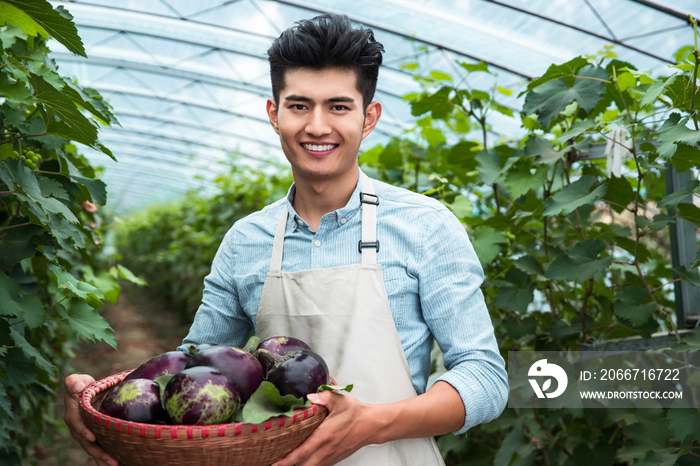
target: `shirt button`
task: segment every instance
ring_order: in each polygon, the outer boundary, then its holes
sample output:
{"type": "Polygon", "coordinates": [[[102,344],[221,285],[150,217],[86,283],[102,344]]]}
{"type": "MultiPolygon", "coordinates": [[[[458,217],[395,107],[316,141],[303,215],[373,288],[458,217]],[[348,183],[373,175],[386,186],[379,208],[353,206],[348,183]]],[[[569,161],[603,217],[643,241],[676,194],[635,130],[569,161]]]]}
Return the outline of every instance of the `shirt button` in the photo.
{"type": "Polygon", "coordinates": [[[303,220],[299,220],[298,223],[299,225],[303,226],[304,224],[303,220]]]}
{"type": "Polygon", "coordinates": [[[321,246],[321,242],[318,240],[317,239],[314,243],[314,244],[316,247],[320,247],[321,246]]]}
{"type": "Polygon", "coordinates": [[[346,217],[345,219],[344,217],[340,219],[340,223],[344,225],[345,224],[347,223],[346,217]]]}
{"type": "Polygon", "coordinates": [[[295,228],[297,225],[298,224],[294,221],[293,220],[292,224],[295,228]]]}

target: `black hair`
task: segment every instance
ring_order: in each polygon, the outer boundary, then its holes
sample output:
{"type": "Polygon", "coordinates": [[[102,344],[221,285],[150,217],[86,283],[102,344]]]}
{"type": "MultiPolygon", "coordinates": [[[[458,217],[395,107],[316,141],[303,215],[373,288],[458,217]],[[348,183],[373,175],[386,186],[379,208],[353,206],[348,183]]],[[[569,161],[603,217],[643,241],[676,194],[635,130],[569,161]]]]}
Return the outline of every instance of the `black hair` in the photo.
{"type": "Polygon", "coordinates": [[[285,76],[288,71],[300,68],[310,68],[318,70],[335,67],[354,70],[356,74],[356,87],[363,97],[363,109],[365,110],[374,97],[378,75],[384,49],[381,43],[375,41],[373,30],[363,27],[353,28],[350,20],[346,15],[324,14],[308,20],[302,20],[283,32],[273,43],[268,52],[273,96],[276,104],[279,104],[279,95],[285,84],[285,76]]]}

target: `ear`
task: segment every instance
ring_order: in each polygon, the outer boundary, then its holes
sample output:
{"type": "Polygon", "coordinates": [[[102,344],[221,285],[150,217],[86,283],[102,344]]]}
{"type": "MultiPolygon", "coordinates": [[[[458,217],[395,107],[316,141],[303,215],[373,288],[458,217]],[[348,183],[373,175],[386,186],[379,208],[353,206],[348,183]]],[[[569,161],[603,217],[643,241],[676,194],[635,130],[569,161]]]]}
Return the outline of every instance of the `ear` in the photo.
{"type": "Polygon", "coordinates": [[[364,127],[363,125],[362,139],[366,138],[376,126],[381,115],[382,111],[381,104],[377,101],[372,101],[368,106],[365,112],[364,127]]]}
{"type": "Polygon", "coordinates": [[[270,122],[273,128],[278,135],[279,133],[279,129],[277,119],[277,106],[274,101],[275,100],[271,98],[267,100],[266,109],[270,122]]]}

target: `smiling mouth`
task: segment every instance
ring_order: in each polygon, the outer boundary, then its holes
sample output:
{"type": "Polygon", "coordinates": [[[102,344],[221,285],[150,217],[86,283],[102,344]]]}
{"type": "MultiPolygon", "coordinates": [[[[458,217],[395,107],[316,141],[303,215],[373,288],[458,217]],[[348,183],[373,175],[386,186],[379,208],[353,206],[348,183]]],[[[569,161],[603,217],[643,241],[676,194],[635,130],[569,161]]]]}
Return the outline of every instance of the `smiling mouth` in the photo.
{"type": "Polygon", "coordinates": [[[338,147],[338,144],[303,144],[302,142],[301,146],[307,150],[313,152],[326,152],[338,147]]]}

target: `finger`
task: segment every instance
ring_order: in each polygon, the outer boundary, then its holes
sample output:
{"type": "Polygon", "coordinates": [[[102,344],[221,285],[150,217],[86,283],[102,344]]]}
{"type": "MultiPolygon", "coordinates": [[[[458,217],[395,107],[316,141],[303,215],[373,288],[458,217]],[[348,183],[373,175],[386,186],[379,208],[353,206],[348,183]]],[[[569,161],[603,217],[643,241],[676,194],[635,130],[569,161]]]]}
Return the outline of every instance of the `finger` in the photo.
{"type": "Polygon", "coordinates": [[[312,393],[307,395],[307,399],[313,403],[319,405],[327,407],[330,412],[335,405],[337,396],[342,396],[333,393],[327,390],[324,390],[318,393],[312,393]]]}

